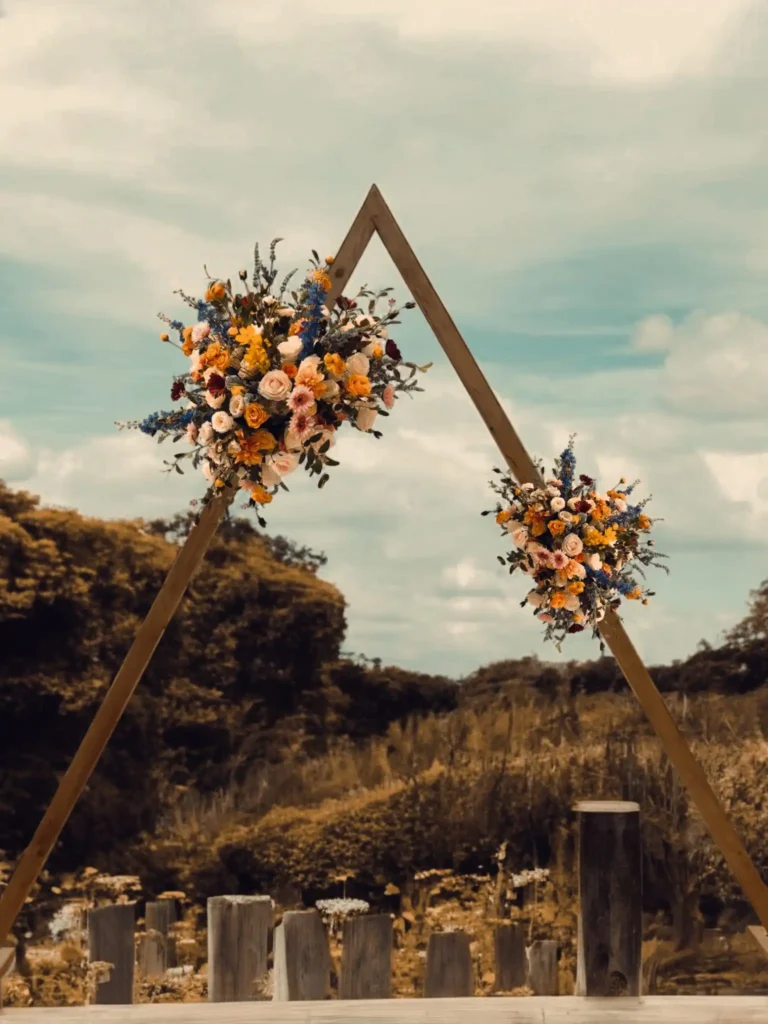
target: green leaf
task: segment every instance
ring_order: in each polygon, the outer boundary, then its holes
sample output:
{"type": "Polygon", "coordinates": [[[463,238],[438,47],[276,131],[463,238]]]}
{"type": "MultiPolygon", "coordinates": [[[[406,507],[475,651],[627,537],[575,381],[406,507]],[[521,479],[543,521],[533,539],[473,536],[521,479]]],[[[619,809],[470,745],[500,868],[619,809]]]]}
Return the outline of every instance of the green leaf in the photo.
{"type": "Polygon", "coordinates": [[[329,479],[329,474],[324,474],[320,479],[318,483],[318,488],[323,488],[329,479]]]}

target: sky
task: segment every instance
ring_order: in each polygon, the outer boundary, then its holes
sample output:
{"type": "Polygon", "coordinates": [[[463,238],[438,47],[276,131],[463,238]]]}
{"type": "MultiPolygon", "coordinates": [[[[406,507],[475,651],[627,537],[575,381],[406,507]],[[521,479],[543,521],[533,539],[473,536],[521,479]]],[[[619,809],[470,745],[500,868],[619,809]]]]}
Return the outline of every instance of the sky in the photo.
{"type": "MultiPolygon", "coordinates": [[[[109,519],[171,515],[205,492],[202,477],[162,475],[166,447],[113,425],[169,406],[168,388],[182,357],[159,342],[157,313],[184,314],[174,288],[199,295],[209,272],[226,278],[250,263],[253,245],[281,235],[280,268],[305,270],[309,249],[334,253],[372,183],[376,182],[531,454],[550,462],[575,432],[579,466],[606,486],[640,476],[672,574],[653,573],[653,603],[628,607],[624,623],[645,661],[657,664],[688,656],[702,639],[714,644],[745,613],[749,592],[768,576],[768,128],[768,3],[745,0],[372,0],[310,2],[83,0],[0,0],[0,354],[0,478],[51,503],[109,519]]],[[[329,556],[323,573],[349,601],[347,649],[409,668],[460,676],[488,662],[534,654],[547,661],[597,656],[595,640],[572,636],[559,655],[521,602],[527,587],[496,563],[508,546],[482,510],[495,505],[488,483],[501,458],[428,327],[417,310],[405,313],[396,337],[406,359],[433,361],[421,394],[399,401],[380,441],[350,430],[334,449],[340,465],[323,491],[298,474],[268,510],[268,528],[329,556]]],[[[392,286],[402,302],[409,297],[378,241],[373,241],[350,285],[392,286]]]]}

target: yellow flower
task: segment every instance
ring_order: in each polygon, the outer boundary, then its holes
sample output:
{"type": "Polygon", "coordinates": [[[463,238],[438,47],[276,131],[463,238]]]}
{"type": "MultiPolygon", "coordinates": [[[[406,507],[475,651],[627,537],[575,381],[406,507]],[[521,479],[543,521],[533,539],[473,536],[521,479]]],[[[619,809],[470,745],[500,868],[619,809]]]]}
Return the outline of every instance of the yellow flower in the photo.
{"type": "Polygon", "coordinates": [[[651,521],[649,517],[643,514],[638,516],[637,523],[639,529],[646,531],[650,529],[651,525],[651,521]]]}
{"type": "Polygon", "coordinates": [[[584,583],[580,581],[574,581],[568,585],[567,590],[572,595],[578,595],[584,591],[584,583]]]}
{"type": "Polygon", "coordinates": [[[530,528],[530,532],[533,537],[538,537],[542,535],[546,532],[546,524],[544,520],[540,518],[535,518],[530,528]]]}
{"type": "Polygon", "coordinates": [[[606,545],[616,541],[616,530],[614,526],[609,526],[604,530],[603,541],[606,545]]]}
{"type": "Polygon", "coordinates": [[[559,609],[564,607],[567,601],[567,595],[562,591],[557,591],[551,595],[550,606],[554,609],[559,609]]]}
{"type": "Polygon", "coordinates": [[[295,321],[290,325],[288,332],[288,336],[294,336],[298,334],[303,330],[304,322],[301,320],[295,321]]]}
{"type": "Polygon", "coordinates": [[[370,395],[371,391],[371,383],[368,377],[362,374],[351,374],[345,383],[345,386],[348,393],[355,396],[366,397],[370,395]]]}
{"type": "Polygon", "coordinates": [[[182,352],[186,356],[190,356],[194,348],[194,344],[190,338],[184,341],[181,347],[182,352]]]}
{"type": "Polygon", "coordinates": [[[265,374],[270,365],[269,358],[262,344],[254,341],[249,347],[243,357],[242,362],[245,369],[249,371],[257,371],[265,374]]]}
{"type": "Polygon", "coordinates": [[[254,443],[254,437],[245,435],[241,430],[237,435],[240,450],[235,453],[235,462],[249,466],[258,465],[263,461],[263,457],[257,443],[254,443]]]}
{"type": "Polygon", "coordinates": [[[379,343],[375,343],[371,351],[371,357],[375,359],[380,359],[383,354],[383,347],[379,343]]]}
{"type": "Polygon", "coordinates": [[[565,528],[565,524],[559,519],[555,519],[548,523],[548,528],[550,532],[553,536],[558,536],[564,532],[565,528]]]}
{"type": "Polygon", "coordinates": [[[258,403],[254,402],[247,405],[245,411],[244,415],[247,425],[255,430],[262,426],[269,418],[269,414],[265,408],[258,403]]]}
{"type": "Polygon", "coordinates": [[[329,277],[325,271],[318,269],[312,275],[312,280],[316,283],[320,284],[325,291],[329,290],[331,286],[331,282],[329,277]]]}
{"type": "Polygon", "coordinates": [[[254,485],[249,491],[251,499],[258,504],[269,504],[272,500],[272,495],[267,492],[261,485],[254,485]]]}
{"type": "Polygon", "coordinates": [[[497,514],[496,519],[497,524],[501,525],[507,522],[511,519],[512,514],[510,509],[503,509],[497,514]]]}
{"type": "Polygon", "coordinates": [[[584,617],[583,614],[579,613],[575,613],[573,617],[574,622],[576,623],[580,623],[584,621],[584,617]]]}
{"type": "Polygon", "coordinates": [[[169,341],[169,335],[166,333],[161,333],[160,338],[161,341],[165,342],[169,341]]]}
{"type": "Polygon", "coordinates": [[[242,386],[233,386],[231,389],[231,393],[233,396],[242,395],[246,389],[242,386]]]}
{"type": "Polygon", "coordinates": [[[324,364],[327,370],[332,374],[340,378],[344,373],[346,364],[342,357],[337,353],[327,353],[324,357],[324,364]]]}
{"type": "Polygon", "coordinates": [[[263,338],[261,334],[257,332],[253,325],[249,325],[240,329],[236,332],[235,336],[238,344],[248,347],[254,344],[263,345],[263,338]]]}
{"type": "Polygon", "coordinates": [[[335,256],[327,256],[325,260],[326,264],[329,266],[333,264],[335,260],[335,256]]]}
{"type": "Polygon", "coordinates": [[[641,599],[642,595],[641,587],[636,587],[626,595],[628,600],[636,600],[641,599]]]}

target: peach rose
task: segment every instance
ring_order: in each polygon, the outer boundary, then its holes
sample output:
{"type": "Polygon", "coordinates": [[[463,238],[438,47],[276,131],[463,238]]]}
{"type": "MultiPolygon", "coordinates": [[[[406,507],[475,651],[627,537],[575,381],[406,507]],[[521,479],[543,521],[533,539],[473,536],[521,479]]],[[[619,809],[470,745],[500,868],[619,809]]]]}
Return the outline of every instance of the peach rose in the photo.
{"type": "Polygon", "coordinates": [[[281,370],[271,370],[266,373],[259,383],[258,390],[262,397],[268,400],[277,402],[286,400],[291,390],[292,385],[289,377],[281,370]]]}
{"type": "Polygon", "coordinates": [[[376,409],[371,407],[366,406],[358,409],[356,417],[356,425],[363,431],[367,431],[371,430],[378,414],[376,409]]]}
{"type": "Polygon", "coordinates": [[[569,558],[573,558],[582,552],[584,546],[580,537],[575,533],[570,533],[563,539],[562,546],[562,550],[569,558]]]}

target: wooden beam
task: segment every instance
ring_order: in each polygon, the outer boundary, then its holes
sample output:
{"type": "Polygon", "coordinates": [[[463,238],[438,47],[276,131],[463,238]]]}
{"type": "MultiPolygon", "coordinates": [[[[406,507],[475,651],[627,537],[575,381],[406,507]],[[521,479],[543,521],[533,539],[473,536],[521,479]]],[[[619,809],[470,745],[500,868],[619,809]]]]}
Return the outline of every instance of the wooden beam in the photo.
{"type": "Polygon", "coordinates": [[[715,997],[655,996],[642,999],[589,999],[577,997],[505,997],[449,999],[335,1000],[297,1003],[281,1002],[142,1004],[123,1007],[78,1007],[10,1009],[2,1013],[8,1024],[122,1024],[439,1024],[615,1024],[763,1024],[768,1018],[768,996],[721,996],[715,997]]]}

